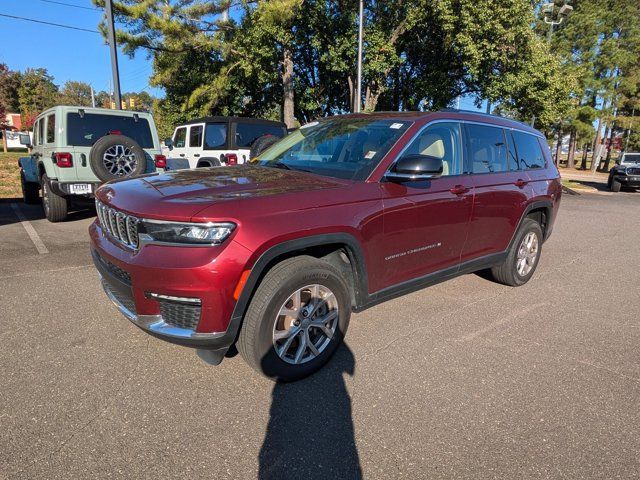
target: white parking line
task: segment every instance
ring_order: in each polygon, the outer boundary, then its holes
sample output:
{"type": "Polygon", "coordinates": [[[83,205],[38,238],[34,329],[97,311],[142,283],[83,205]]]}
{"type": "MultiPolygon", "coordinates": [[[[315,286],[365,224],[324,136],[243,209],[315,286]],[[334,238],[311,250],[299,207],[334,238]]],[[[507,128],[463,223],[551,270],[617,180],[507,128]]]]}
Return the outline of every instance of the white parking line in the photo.
{"type": "Polygon", "coordinates": [[[30,222],[26,218],[21,210],[17,204],[11,202],[11,206],[19,220],[22,225],[36,248],[39,254],[48,254],[49,252],[41,239],[30,222]]]}

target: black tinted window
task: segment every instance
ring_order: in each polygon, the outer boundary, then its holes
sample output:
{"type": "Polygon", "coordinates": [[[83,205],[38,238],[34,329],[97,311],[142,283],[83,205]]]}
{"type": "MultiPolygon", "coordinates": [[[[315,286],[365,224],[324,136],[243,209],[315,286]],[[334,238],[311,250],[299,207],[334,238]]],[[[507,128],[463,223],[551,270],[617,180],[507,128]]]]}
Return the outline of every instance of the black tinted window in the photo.
{"type": "Polygon", "coordinates": [[[284,135],[284,128],[277,126],[243,123],[238,123],[236,126],[236,143],[238,147],[250,147],[251,145],[257,138],[267,134],[276,136],[281,139],[284,135]]]}
{"type": "Polygon", "coordinates": [[[187,128],[183,127],[177,129],[174,136],[174,147],[177,148],[184,148],[186,145],[186,129],[187,128]]]}
{"type": "Polygon", "coordinates": [[[514,131],[513,134],[516,145],[520,167],[522,169],[527,169],[544,168],[545,164],[545,160],[538,140],[535,136],[516,131],[514,131]]]}
{"type": "Polygon", "coordinates": [[[77,146],[91,146],[100,138],[109,134],[121,134],[133,139],[143,148],[153,148],[153,140],[150,128],[149,123],[146,119],[140,118],[136,121],[134,117],[130,116],[126,116],[86,113],[81,117],[79,113],[67,113],[67,144],[77,146]]]}
{"type": "Polygon", "coordinates": [[[204,149],[216,149],[225,148],[227,143],[227,123],[219,123],[217,124],[207,124],[205,131],[205,138],[204,149]]]}
{"type": "Polygon", "coordinates": [[[44,118],[43,118],[38,121],[38,131],[37,142],[38,146],[43,144],[44,130],[44,118]]]}
{"type": "Polygon", "coordinates": [[[47,143],[54,143],[55,139],[55,115],[51,114],[47,118],[46,142],[47,143]]]}
{"type": "Polygon", "coordinates": [[[189,147],[202,147],[202,138],[203,128],[201,124],[197,126],[193,126],[190,128],[189,147]]]}
{"type": "Polygon", "coordinates": [[[504,133],[501,128],[482,125],[466,124],[467,136],[467,150],[472,166],[473,173],[491,173],[508,171],[507,154],[507,147],[505,141],[504,133]]]}

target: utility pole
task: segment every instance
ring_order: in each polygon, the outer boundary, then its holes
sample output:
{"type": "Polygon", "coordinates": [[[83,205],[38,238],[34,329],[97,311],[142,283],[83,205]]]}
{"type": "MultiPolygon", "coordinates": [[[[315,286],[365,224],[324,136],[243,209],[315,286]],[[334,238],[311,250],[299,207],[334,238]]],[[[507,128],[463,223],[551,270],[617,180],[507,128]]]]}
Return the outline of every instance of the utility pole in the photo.
{"type": "Polygon", "coordinates": [[[121,98],[119,74],[116,39],[115,38],[115,34],[114,19],[112,7],[112,0],[105,0],[105,11],[108,30],[108,38],[110,49],[111,62],[113,79],[114,101],[117,109],[121,109],[121,98]]]}
{"type": "Polygon", "coordinates": [[[358,43],[357,75],[357,80],[354,110],[354,112],[359,113],[361,110],[361,102],[362,70],[362,61],[363,39],[363,0],[359,0],[359,20],[358,43]]]}
{"type": "Polygon", "coordinates": [[[91,84],[91,91],[92,107],[95,108],[96,106],[95,101],[95,97],[94,90],[91,84]]]}

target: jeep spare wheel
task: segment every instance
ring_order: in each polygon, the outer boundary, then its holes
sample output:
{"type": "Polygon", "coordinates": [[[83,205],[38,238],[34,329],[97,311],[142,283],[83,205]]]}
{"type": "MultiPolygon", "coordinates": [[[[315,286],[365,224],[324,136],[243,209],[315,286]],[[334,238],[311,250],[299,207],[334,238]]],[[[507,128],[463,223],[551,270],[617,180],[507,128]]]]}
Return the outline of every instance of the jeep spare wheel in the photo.
{"type": "Polygon", "coordinates": [[[103,181],[108,181],[120,178],[130,177],[140,175],[145,172],[146,162],[145,152],[135,140],[123,135],[107,135],[97,140],[90,152],[90,166],[96,176],[103,181]]]}

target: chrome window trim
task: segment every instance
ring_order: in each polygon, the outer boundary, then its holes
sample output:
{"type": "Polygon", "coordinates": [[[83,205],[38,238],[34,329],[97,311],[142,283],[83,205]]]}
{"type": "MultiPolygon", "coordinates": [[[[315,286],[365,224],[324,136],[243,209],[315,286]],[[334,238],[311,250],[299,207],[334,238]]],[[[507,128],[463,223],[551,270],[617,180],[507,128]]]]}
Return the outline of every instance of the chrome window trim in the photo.
{"type": "MultiPolygon", "coordinates": [[[[533,133],[520,128],[502,125],[474,120],[462,120],[450,118],[446,119],[441,118],[429,121],[418,130],[407,142],[405,146],[398,154],[396,158],[389,166],[384,174],[382,175],[381,180],[385,179],[389,173],[394,173],[390,171],[396,163],[402,156],[411,144],[422,134],[424,130],[435,124],[443,123],[475,124],[477,125],[493,127],[511,131],[517,131],[521,133],[530,135],[536,138],[546,140],[542,134],[533,133]]],[[[434,177],[430,178],[434,180],[440,178],[459,177],[465,175],[480,175],[489,173],[491,174],[508,173],[533,170],[540,170],[544,169],[530,169],[509,170],[504,172],[486,172],[480,173],[466,172],[456,175],[451,175],[434,177]]],[[[463,137],[463,153],[465,149],[463,137]]],[[[465,159],[463,156],[463,169],[464,167],[465,159]]]]}

